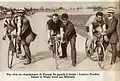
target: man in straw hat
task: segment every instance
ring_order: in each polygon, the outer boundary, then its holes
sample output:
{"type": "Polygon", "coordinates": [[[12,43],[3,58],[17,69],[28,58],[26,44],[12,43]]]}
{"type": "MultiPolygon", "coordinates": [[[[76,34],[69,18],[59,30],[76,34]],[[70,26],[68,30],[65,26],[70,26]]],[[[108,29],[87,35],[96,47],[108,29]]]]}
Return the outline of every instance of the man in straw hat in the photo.
{"type": "Polygon", "coordinates": [[[118,38],[117,29],[118,19],[116,19],[114,15],[115,11],[113,8],[109,8],[107,14],[108,12],[108,17],[106,19],[106,31],[103,33],[100,34],[107,35],[108,36],[109,42],[104,42],[105,50],[108,46],[110,42],[111,45],[112,53],[112,59],[110,64],[112,65],[113,64],[116,62],[117,49],[116,45],[117,47],[118,38]]]}

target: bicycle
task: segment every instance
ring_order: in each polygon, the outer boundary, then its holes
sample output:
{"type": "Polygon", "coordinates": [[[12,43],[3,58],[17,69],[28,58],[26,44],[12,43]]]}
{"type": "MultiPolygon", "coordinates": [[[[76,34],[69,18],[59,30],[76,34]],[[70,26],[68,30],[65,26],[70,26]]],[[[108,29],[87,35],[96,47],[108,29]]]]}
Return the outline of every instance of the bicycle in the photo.
{"type": "Polygon", "coordinates": [[[92,60],[95,60],[91,57],[94,56],[95,56],[95,52],[97,52],[96,57],[97,57],[96,61],[97,59],[98,64],[101,69],[105,69],[105,64],[106,60],[111,60],[110,58],[108,59],[107,56],[108,50],[104,48],[104,44],[103,46],[104,40],[104,35],[102,35],[99,33],[95,34],[94,33],[94,37],[97,39],[91,41],[89,49],[88,49],[88,47],[87,43],[88,45],[88,38],[86,39],[85,44],[85,50],[88,57],[92,60]],[[89,50],[89,54],[88,51],[88,50],[89,50]]]}
{"type": "Polygon", "coordinates": [[[60,38],[61,37],[57,36],[57,34],[53,34],[51,37],[52,42],[53,46],[53,51],[52,49],[53,57],[54,59],[55,57],[55,61],[56,69],[58,69],[58,61],[60,52],[59,49],[61,43],[60,42],[60,38]]]}

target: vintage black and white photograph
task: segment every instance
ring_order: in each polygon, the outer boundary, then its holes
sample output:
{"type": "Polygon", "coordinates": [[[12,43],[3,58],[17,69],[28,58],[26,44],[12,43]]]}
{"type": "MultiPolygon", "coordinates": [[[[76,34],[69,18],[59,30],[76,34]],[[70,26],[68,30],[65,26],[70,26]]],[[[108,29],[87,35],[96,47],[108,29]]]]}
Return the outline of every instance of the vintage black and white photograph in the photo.
{"type": "Polygon", "coordinates": [[[0,5],[0,71],[120,71],[120,19],[119,2],[1,2],[0,5]]]}

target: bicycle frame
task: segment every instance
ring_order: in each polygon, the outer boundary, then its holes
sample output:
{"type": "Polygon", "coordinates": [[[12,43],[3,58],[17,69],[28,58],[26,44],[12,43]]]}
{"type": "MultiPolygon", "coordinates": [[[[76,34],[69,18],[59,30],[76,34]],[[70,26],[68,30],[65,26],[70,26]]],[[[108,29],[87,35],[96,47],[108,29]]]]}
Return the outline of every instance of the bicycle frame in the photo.
{"type": "MultiPolygon", "coordinates": [[[[100,45],[103,46],[104,36],[98,33],[99,34],[94,34],[95,37],[97,37],[97,40],[95,40],[96,46],[94,49],[94,51],[97,47],[98,46],[100,45]]],[[[94,40],[93,39],[93,41],[94,41],[94,40]]]]}
{"type": "Polygon", "coordinates": [[[58,49],[60,46],[60,41],[58,37],[56,36],[58,35],[55,35],[51,37],[51,38],[53,45],[53,58],[55,58],[55,61],[56,69],[58,69],[58,63],[59,53],[59,49],[58,49]]]}

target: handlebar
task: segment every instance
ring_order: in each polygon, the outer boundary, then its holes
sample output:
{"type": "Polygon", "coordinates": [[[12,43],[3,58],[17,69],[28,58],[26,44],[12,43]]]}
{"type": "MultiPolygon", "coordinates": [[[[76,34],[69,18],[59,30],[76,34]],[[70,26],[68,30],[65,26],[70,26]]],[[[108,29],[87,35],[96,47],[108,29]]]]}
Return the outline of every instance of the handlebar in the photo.
{"type": "Polygon", "coordinates": [[[95,33],[94,36],[96,37],[100,37],[105,36],[100,33],[95,33]]]}

